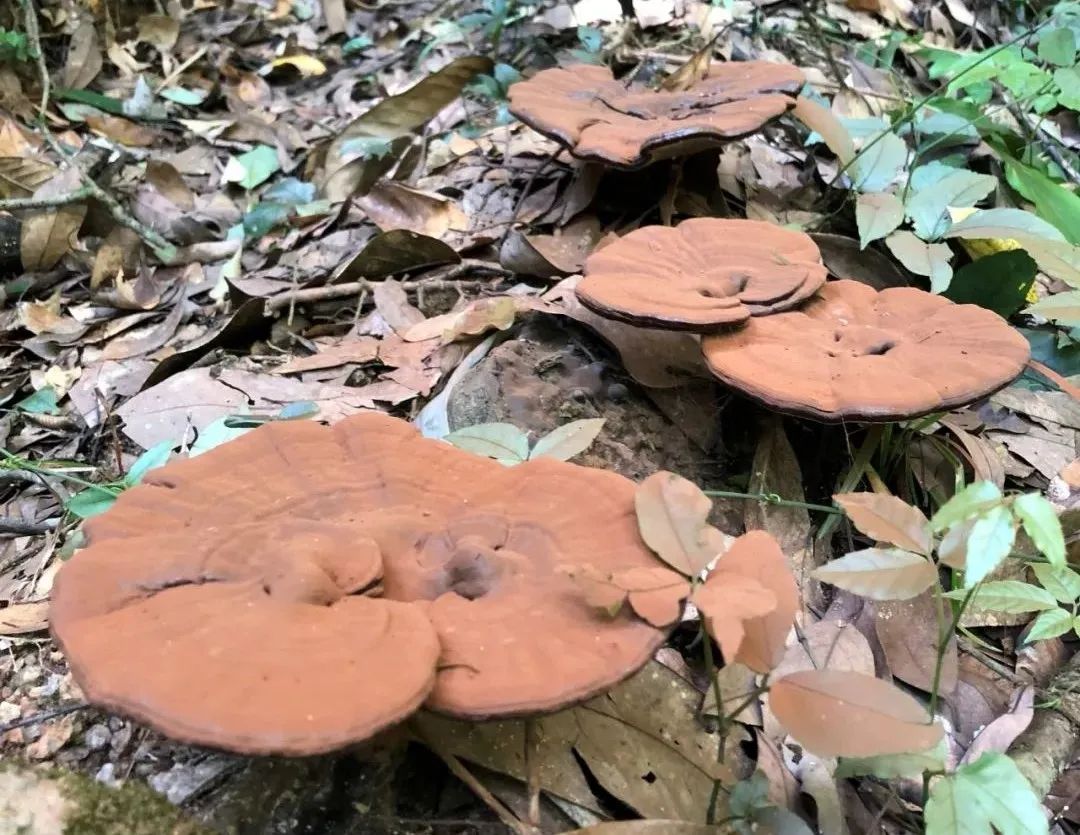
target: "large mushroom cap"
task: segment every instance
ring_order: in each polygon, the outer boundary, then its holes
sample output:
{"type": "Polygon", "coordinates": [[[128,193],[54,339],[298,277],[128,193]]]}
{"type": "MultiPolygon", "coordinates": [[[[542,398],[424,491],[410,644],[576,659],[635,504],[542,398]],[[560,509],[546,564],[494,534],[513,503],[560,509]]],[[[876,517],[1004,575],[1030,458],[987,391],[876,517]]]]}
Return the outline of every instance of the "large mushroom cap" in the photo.
{"type": "Polygon", "coordinates": [[[615,474],[545,459],[510,468],[419,436],[410,424],[374,413],[352,417],[331,428],[304,421],[271,423],[200,457],[170,463],[121,496],[112,510],[86,524],[89,546],[61,570],[53,593],[52,626],[89,701],[147,722],[179,740],[247,753],[310,754],[348,745],[402,719],[426,700],[432,708],[465,717],[549,711],[602,691],[638,669],[662,642],[665,633],[624,612],[612,620],[590,609],[560,565],[587,563],[611,571],[658,564],[636,531],[632,482],[615,474]]]}
{"type": "Polygon", "coordinates": [[[510,87],[510,110],[526,124],[566,146],[575,157],[627,168],[637,167],[658,158],[696,151],[750,134],[795,105],[794,96],[805,82],[802,72],[794,66],[760,61],[715,64],[708,76],[685,91],[654,91],[617,81],[607,67],[588,65],[548,69],[510,87]]]}
{"type": "Polygon", "coordinates": [[[813,240],[807,235],[761,221],[703,218],[688,220],[675,227],[652,226],[640,228],[592,254],[586,262],[584,279],[576,287],[577,298],[587,307],[603,316],[643,327],[709,332],[743,322],[753,315],[765,315],[801,304],[824,284],[827,273],[813,240]]]}
{"type": "Polygon", "coordinates": [[[964,405],[998,390],[1020,374],[1030,354],[1026,340],[997,315],[979,306],[955,304],[947,299],[913,288],[895,288],[878,291],[853,280],[830,281],[799,310],[753,319],[738,331],[708,336],[702,342],[707,365],[722,381],[772,408],[822,421],[887,421],[905,419],[964,405]]]}

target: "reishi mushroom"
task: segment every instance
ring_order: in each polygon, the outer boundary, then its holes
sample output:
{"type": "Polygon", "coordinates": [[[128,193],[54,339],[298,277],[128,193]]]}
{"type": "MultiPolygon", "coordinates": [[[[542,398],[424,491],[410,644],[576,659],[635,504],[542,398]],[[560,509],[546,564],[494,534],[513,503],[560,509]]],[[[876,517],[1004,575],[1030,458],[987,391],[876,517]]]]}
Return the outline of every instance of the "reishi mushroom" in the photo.
{"type": "Polygon", "coordinates": [[[583,278],[576,288],[577,299],[598,315],[639,326],[707,333],[799,305],[818,290],[828,277],[817,247],[808,235],[757,220],[702,218],[685,221],[675,227],[650,226],[637,229],[588,256],[583,278]]]}
{"type": "Polygon", "coordinates": [[[707,365],[721,381],[773,409],[825,422],[848,420],[882,422],[907,419],[968,404],[1002,388],[1021,373],[1030,355],[1027,341],[995,313],[975,305],[959,304],[916,288],[892,288],[879,291],[853,280],[830,281],[798,310],[752,319],[737,330],[705,337],[701,343],[707,365]]]}
{"type": "Polygon", "coordinates": [[[112,509],[85,524],[89,545],[61,569],[53,591],[51,625],[89,702],[143,721],[177,740],[251,754],[309,755],[361,741],[425,706],[458,717],[530,715],[558,709],[606,690],[644,665],[667,634],[627,610],[607,618],[588,605],[563,567],[584,562],[610,573],[660,565],[637,533],[633,483],[617,474],[543,458],[510,468],[420,436],[410,423],[368,412],[327,427],[308,421],[272,422],[202,456],[176,461],[148,474],[143,484],[122,494],[112,509]]]}
{"type": "Polygon", "coordinates": [[[684,91],[655,91],[615,79],[608,67],[588,65],[547,69],[509,88],[510,111],[521,121],[565,146],[576,158],[631,169],[656,160],[695,153],[754,132],[795,106],[795,95],[806,81],[801,71],[792,65],[758,61],[716,64],[706,77],[684,91]]]}

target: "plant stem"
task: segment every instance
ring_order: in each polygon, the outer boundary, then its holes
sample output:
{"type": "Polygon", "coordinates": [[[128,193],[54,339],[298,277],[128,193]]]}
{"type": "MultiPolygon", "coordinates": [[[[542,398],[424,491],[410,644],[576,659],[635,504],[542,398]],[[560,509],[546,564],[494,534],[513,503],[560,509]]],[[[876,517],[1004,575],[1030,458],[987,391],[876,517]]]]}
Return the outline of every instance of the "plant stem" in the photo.
{"type": "MultiPolygon", "coordinates": [[[[938,702],[941,676],[946,652],[951,635],[956,632],[959,622],[978,585],[969,588],[964,598],[956,609],[946,632],[939,631],[939,638],[936,650],[935,666],[932,681],[930,701],[928,709],[932,720],[935,716],[938,702]]],[[[939,587],[935,587],[935,599],[939,604],[941,599],[939,587]]]]}
{"type": "MultiPolygon", "coordinates": [[[[873,456],[879,447],[884,433],[884,427],[881,423],[870,427],[860,447],[853,458],[852,464],[842,480],[837,493],[844,493],[850,492],[856,487],[863,476],[873,456]]],[[[839,521],[839,514],[828,517],[820,528],[816,536],[817,541],[824,541],[831,533],[839,521]]]]}
{"type": "MultiPolygon", "coordinates": [[[[725,739],[728,725],[727,718],[722,713],[723,706],[721,690],[717,675],[717,669],[715,664],[711,637],[706,630],[704,618],[700,622],[700,627],[703,644],[706,673],[711,684],[717,705],[719,725],[717,729],[718,743],[717,764],[722,765],[725,758],[725,739]]],[[[718,775],[714,779],[707,810],[706,823],[711,826],[715,820],[716,808],[721,788],[721,782],[718,775]]]]}
{"type": "Polygon", "coordinates": [[[8,469],[21,470],[41,476],[58,478],[89,489],[97,490],[119,496],[121,490],[109,484],[96,484],[62,472],[36,466],[30,462],[20,458],[1,448],[0,455],[5,459],[6,465],[0,465],[0,469],[8,469]]]}
{"type": "Polygon", "coordinates": [[[776,494],[762,493],[746,493],[734,491],[710,490],[704,490],[704,495],[712,497],[756,501],[766,504],[782,507],[800,508],[829,514],[842,515],[843,511],[836,507],[783,499],[776,494]]]}

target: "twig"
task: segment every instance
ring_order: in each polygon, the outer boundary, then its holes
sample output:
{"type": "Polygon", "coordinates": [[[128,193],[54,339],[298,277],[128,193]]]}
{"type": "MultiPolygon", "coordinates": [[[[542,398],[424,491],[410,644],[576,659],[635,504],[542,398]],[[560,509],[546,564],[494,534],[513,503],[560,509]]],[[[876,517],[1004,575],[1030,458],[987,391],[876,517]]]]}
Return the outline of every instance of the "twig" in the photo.
{"type": "MultiPolygon", "coordinates": [[[[447,289],[461,290],[491,288],[494,283],[489,280],[458,280],[457,276],[483,274],[502,279],[513,275],[510,271],[487,264],[464,262],[434,276],[403,283],[403,288],[408,292],[447,289]]],[[[378,282],[361,279],[357,281],[285,292],[267,300],[265,308],[267,315],[296,304],[308,303],[352,297],[361,293],[373,291],[378,282]]]]}
{"type": "Polygon", "coordinates": [[[1028,115],[1027,116],[1015,101],[1009,101],[1006,108],[1016,120],[1030,132],[1032,141],[1036,142],[1061,169],[1072,182],[1080,184],[1080,174],[1064,156],[1058,147],[1056,138],[1040,124],[1033,124],[1028,115]]]}
{"type": "Polygon", "coordinates": [[[33,0],[20,0],[24,13],[26,35],[35,56],[42,91],[41,95],[39,128],[46,142],[60,158],[76,168],[84,184],[78,191],[85,191],[83,197],[94,197],[105,206],[116,222],[134,231],[154,249],[160,259],[167,262],[176,257],[176,248],[157,232],[141,223],[128,213],[113,196],[106,191],[84,170],[75,163],[71,154],[56,140],[48,126],[46,116],[51,90],[51,83],[42,45],[36,10],[33,0]]]}
{"type": "Polygon", "coordinates": [[[836,515],[843,515],[843,510],[837,507],[792,500],[785,500],[775,494],[763,493],[744,493],[735,491],[705,490],[705,495],[712,497],[753,501],[774,506],[796,508],[836,515]]]}
{"type": "Polygon", "coordinates": [[[535,835],[535,830],[521,821],[468,770],[455,755],[433,739],[422,733],[417,724],[413,722],[413,729],[423,744],[444,762],[453,775],[463,782],[486,805],[498,816],[501,821],[517,835],[535,835]]]}
{"type": "Polygon", "coordinates": [[[34,725],[89,708],[89,704],[85,702],[77,702],[44,711],[0,725],[0,735],[5,734],[9,731],[34,725]]]}
{"type": "Polygon", "coordinates": [[[159,93],[173,82],[197,61],[207,53],[209,47],[205,45],[200,48],[181,64],[155,87],[154,91],[155,95],[159,93]]]}
{"type": "Polygon", "coordinates": [[[45,208],[55,208],[83,200],[90,196],[91,192],[85,185],[79,188],[64,194],[47,197],[12,198],[0,200],[0,211],[15,211],[45,208]]]}
{"type": "Polygon", "coordinates": [[[47,520],[43,522],[31,522],[10,517],[0,517],[0,534],[31,535],[39,535],[47,533],[55,529],[57,525],[57,520],[47,520]]]}

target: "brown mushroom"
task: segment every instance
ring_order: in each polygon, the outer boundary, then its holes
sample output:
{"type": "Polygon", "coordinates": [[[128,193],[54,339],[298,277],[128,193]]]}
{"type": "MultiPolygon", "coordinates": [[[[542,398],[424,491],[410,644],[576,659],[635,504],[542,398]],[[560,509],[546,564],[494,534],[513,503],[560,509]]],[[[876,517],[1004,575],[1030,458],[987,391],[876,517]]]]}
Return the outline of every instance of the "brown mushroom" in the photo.
{"type": "Polygon", "coordinates": [[[894,421],[958,407],[979,399],[1003,387],[1021,373],[1030,355],[1026,340],[995,313],[975,305],[959,304],[915,288],[892,288],[879,291],[853,280],[830,281],[799,310],[750,320],[741,330],[708,336],[702,342],[706,363],[721,381],[776,410],[824,421],[894,421]]]}
{"type": "Polygon", "coordinates": [[[708,76],[684,91],[654,91],[615,79],[607,67],[588,65],[547,69],[511,87],[509,95],[511,112],[529,126],[566,146],[575,157],[630,169],[661,158],[687,155],[754,132],[795,105],[795,95],[806,79],[795,66],[758,61],[724,63],[712,67],[708,76]]]}
{"type": "Polygon", "coordinates": [[[605,317],[645,327],[702,332],[712,332],[743,322],[749,318],[785,310],[801,304],[824,284],[827,275],[816,246],[809,235],[757,220],[701,218],[688,220],[675,227],[645,226],[594,252],[586,261],[585,276],[576,288],[577,297],[586,307],[605,317]]]}
{"type": "Polygon", "coordinates": [[[423,702],[437,710],[464,717],[539,713],[593,696],[631,674],[647,661],[666,635],[627,611],[609,619],[591,609],[560,565],[587,562],[609,572],[658,565],[636,531],[633,483],[616,474],[543,458],[511,468],[420,436],[410,424],[375,413],[354,416],[330,428],[304,421],[271,423],[197,458],[170,463],[118,498],[114,508],[85,525],[89,546],[63,567],[53,591],[52,628],[68,656],[76,679],[91,702],[143,721],[180,740],[247,753],[313,754],[357,742],[406,717],[423,702]]]}

